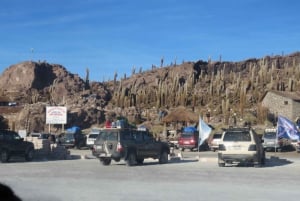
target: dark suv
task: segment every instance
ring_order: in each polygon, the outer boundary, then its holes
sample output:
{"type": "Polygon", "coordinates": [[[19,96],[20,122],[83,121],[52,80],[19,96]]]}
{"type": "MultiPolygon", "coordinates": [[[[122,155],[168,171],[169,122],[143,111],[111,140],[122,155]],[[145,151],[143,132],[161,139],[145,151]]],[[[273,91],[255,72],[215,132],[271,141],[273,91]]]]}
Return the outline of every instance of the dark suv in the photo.
{"type": "Polygon", "coordinates": [[[134,129],[116,128],[109,129],[105,129],[101,130],[100,134],[96,140],[92,151],[93,155],[99,158],[100,162],[104,165],[109,165],[111,162],[111,160],[117,161],[124,160],[128,166],[132,166],[138,164],[142,164],[145,158],[159,159],[159,163],[163,164],[168,162],[168,154],[170,153],[170,149],[168,143],[155,140],[151,134],[147,131],[143,131],[134,129]]]}
{"type": "Polygon", "coordinates": [[[74,132],[76,133],[71,132],[67,132],[67,133],[60,134],[57,140],[57,143],[66,147],[67,148],[74,148],[81,149],[82,147],[86,147],[86,136],[80,132],[74,132]]]}
{"type": "Polygon", "coordinates": [[[33,159],[34,151],[34,146],[32,142],[24,141],[19,135],[19,134],[13,131],[7,130],[0,130],[0,158],[1,162],[8,162],[12,155],[13,156],[20,156],[25,157],[26,162],[27,161],[31,161],[33,159]]]}

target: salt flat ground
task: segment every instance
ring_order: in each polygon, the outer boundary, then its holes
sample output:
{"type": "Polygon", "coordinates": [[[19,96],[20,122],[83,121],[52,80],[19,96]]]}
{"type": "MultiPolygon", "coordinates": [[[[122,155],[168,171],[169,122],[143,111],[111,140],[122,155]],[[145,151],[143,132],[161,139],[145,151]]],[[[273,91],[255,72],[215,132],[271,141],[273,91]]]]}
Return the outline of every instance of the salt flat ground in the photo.
{"type": "Polygon", "coordinates": [[[155,201],[170,200],[174,201],[187,200],[228,200],[232,201],[249,200],[273,200],[299,200],[300,192],[300,154],[295,152],[277,153],[268,152],[266,165],[261,168],[243,166],[235,167],[217,167],[217,152],[183,152],[181,161],[177,158],[166,164],[161,165],[155,160],[146,160],[143,166],[127,167],[124,162],[114,162],[109,166],[102,166],[97,159],[82,159],[91,154],[89,150],[71,150],[73,160],[59,160],[55,161],[41,160],[36,160],[32,162],[26,162],[17,159],[5,164],[0,164],[0,181],[8,185],[25,201],[86,201],[155,201]]]}

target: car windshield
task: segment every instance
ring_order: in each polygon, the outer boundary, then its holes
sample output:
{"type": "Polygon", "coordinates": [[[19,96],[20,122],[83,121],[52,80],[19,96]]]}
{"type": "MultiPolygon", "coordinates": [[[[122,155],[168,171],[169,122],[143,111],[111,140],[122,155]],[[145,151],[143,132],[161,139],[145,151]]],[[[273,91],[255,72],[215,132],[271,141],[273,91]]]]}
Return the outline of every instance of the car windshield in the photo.
{"type": "Polygon", "coordinates": [[[265,133],[264,134],[264,138],[267,139],[275,139],[276,137],[276,132],[267,132],[265,133]]]}
{"type": "Polygon", "coordinates": [[[74,139],[74,134],[70,133],[67,133],[65,136],[66,139],[74,139]]]}
{"type": "Polygon", "coordinates": [[[227,131],[224,136],[223,141],[251,141],[251,136],[249,132],[245,131],[227,131]]]}

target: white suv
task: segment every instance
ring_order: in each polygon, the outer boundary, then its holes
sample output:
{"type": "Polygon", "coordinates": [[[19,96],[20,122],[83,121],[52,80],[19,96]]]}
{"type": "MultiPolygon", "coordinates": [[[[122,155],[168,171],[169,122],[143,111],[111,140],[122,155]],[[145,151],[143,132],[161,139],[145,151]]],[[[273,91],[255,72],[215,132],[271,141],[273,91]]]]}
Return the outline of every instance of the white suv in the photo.
{"type": "Polygon", "coordinates": [[[102,129],[100,128],[93,128],[87,136],[86,140],[86,144],[91,150],[93,147],[94,143],[96,139],[99,135],[102,129]]]}
{"type": "Polygon", "coordinates": [[[223,134],[219,145],[218,158],[218,165],[223,168],[227,164],[237,164],[241,163],[252,164],[257,167],[264,165],[265,161],[265,152],[263,148],[261,140],[253,129],[249,128],[228,128],[223,134]]]}

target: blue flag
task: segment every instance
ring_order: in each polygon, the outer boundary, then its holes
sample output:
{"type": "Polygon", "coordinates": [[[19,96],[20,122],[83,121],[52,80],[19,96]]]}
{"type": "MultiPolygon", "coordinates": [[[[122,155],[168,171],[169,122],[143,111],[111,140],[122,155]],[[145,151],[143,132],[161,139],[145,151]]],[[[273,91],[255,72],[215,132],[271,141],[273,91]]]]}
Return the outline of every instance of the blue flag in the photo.
{"type": "Polygon", "coordinates": [[[199,119],[199,139],[200,137],[199,142],[199,146],[202,145],[202,144],[209,136],[211,132],[212,128],[207,125],[200,117],[199,119]]]}
{"type": "Polygon", "coordinates": [[[278,116],[277,129],[277,137],[280,138],[285,138],[293,140],[300,140],[300,133],[295,123],[285,117],[281,116],[278,116]]]}

